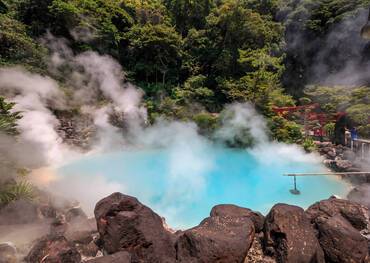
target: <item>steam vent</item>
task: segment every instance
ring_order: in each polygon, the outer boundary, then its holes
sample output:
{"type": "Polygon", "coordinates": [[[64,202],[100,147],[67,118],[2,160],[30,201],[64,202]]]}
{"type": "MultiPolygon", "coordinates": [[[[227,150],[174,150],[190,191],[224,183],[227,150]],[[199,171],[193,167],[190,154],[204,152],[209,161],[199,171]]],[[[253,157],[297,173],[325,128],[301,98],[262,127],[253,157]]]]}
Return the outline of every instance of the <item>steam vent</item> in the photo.
{"type": "Polygon", "coordinates": [[[370,263],[370,8],[368,0],[345,1],[335,0],[242,0],[0,0],[0,263],[370,263]]]}

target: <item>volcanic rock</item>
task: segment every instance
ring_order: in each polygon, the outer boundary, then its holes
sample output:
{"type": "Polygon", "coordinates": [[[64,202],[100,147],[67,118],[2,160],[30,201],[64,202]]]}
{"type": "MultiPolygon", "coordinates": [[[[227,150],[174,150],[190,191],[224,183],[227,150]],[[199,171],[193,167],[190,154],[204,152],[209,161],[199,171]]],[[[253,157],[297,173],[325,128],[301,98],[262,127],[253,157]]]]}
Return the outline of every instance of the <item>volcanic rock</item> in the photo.
{"type": "Polygon", "coordinates": [[[338,159],[339,160],[336,160],[334,169],[336,170],[334,171],[342,172],[346,172],[350,170],[353,166],[352,162],[348,161],[349,160],[344,160],[338,159]]]}
{"type": "Polygon", "coordinates": [[[131,256],[128,252],[122,251],[120,252],[118,252],[111,255],[100,257],[90,260],[86,261],[86,263],[132,263],[131,256]]]}
{"type": "Polygon", "coordinates": [[[355,228],[360,231],[368,229],[369,217],[369,211],[366,207],[356,203],[346,200],[333,197],[332,198],[318,202],[308,208],[305,213],[308,216],[312,223],[316,223],[316,219],[322,216],[327,217],[334,216],[338,214],[342,216],[355,228]]]}
{"type": "Polygon", "coordinates": [[[87,215],[84,212],[81,207],[72,207],[74,208],[70,208],[65,214],[67,222],[76,221],[84,221],[88,219],[87,215]]]}
{"type": "Polygon", "coordinates": [[[60,215],[59,215],[51,222],[50,227],[50,234],[56,236],[63,236],[67,230],[68,228],[68,223],[67,223],[64,215],[62,214],[60,215]]]}
{"type": "Polygon", "coordinates": [[[266,217],[264,233],[265,252],[275,254],[277,262],[292,263],[298,263],[325,262],[323,252],[316,237],[315,232],[309,220],[306,216],[303,209],[299,207],[282,204],[278,204],[274,206],[266,217]]]}
{"type": "Polygon", "coordinates": [[[218,205],[214,207],[213,207],[210,213],[211,217],[217,216],[226,217],[245,217],[251,219],[254,224],[255,230],[257,233],[262,231],[263,229],[264,222],[265,218],[264,217],[261,213],[253,211],[247,208],[243,208],[235,205],[218,205]]]}
{"type": "MultiPolygon", "coordinates": [[[[176,243],[177,257],[178,261],[189,263],[193,262],[212,263],[216,262],[223,263],[243,262],[253,241],[255,233],[253,222],[247,217],[218,216],[215,214],[224,214],[217,210],[212,212],[213,216],[202,221],[200,225],[191,229],[184,231],[179,237],[176,243]]],[[[222,208],[221,211],[225,212],[222,208]]]]}
{"type": "Polygon", "coordinates": [[[328,262],[339,263],[363,263],[368,262],[368,247],[367,240],[344,218],[339,214],[336,215],[327,217],[328,216],[321,216],[316,219],[316,224],[320,233],[319,238],[320,243],[325,253],[326,258],[328,262]]]}
{"type": "Polygon", "coordinates": [[[73,243],[68,242],[66,238],[62,236],[47,236],[37,241],[25,259],[26,262],[31,263],[39,262],[48,263],[62,263],[66,262],[71,263],[80,263],[81,257],[73,243]]]}
{"type": "Polygon", "coordinates": [[[139,262],[164,262],[174,262],[175,258],[175,251],[171,235],[163,226],[162,219],[149,208],[139,202],[136,198],[124,195],[120,193],[115,193],[98,202],[95,208],[95,216],[102,246],[109,255],[119,251],[129,251],[134,259],[139,262]]]}
{"type": "Polygon", "coordinates": [[[44,218],[50,218],[48,219],[55,218],[56,218],[57,214],[57,211],[53,206],[49,205],[40,205],[39,208],[39,210],[41,214],[44,218]]]}

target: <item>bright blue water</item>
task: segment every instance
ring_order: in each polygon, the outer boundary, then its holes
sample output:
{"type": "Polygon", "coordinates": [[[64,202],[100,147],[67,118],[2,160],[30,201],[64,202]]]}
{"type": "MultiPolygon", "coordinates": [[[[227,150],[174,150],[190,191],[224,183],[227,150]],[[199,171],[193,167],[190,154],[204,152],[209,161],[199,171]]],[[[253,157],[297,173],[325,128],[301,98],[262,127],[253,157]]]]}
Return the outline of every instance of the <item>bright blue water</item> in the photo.
{"type": "MultiPolygon", "coordinates": [[[[88,157],[62,167],[59,172],[65,176],[88,175],[88,176],[103,175],[108,182],[119,184],[119,190],[126,194],[134,196],[163,216],[171,227],[180,228],[195,226],[204,218],[208,216],[212,206],[219,204],[234,204],[253,209],[266,214],[273,205],[280,202],[306,207],[319,200],[327,198],[333,194],[344,195],[347,190],[347,185],[333,177],[298,177],[297,182],[301,195],[292,195],[289,191],[293,186],[293,178],[283,176],[283,173],[292,172],[311,172],[324,171],[320,165],[295,162],[286,162],[282,161],[269,163],[259,161],[247,151],[243,150],[220,149],[215,147],[205,155],[193,159],[174,155],[170,150],[143,150],[120,152],[88,157]]],[[[89,189],[87,176],[87,190],[94,191],[94,189],[89,189]]]]}

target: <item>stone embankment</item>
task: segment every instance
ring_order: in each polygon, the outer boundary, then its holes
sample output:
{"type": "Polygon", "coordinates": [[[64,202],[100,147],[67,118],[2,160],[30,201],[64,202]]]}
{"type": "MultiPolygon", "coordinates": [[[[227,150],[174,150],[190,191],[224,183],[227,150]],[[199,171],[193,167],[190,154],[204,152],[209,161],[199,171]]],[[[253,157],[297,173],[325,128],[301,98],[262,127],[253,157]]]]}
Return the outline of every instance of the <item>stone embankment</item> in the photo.
{"type": "Polygon", "coordinates": [[[370,172],[370,160],[364,160],[357,154],[352,151],[347,147],[340,145],[334,145],[329,142],[317,142],[316,144],[318,152],[324,159],[324,164],[330,169],[335,172],[345,173],[341,177],[352,184],[353,188],[347,197],[348,199],[362,204],[370,208],[370,174],[355,175],[345,174],[351,172],[370,172]]]}
{"type": "MultiPolygon", "coordinates": [[[[306,263],[321,262],[362,263],[369,262],[369,208],[351,201],[334,198],[315,203],[305,211],[300,207],[283,204],[276,204],[265,217],[257,212],[233,205],[218,205],[211,210],[210,215],[194,228],[176,232],[167,228],[162,218],[135,198],[117,192],[97,202],[95,209],[95,219],[90,219],[78,208],[71,208],[62,210],[44,209],[44,215],[40,214],[40,207],[36,208],[33,220],[41,220],[40,216],[47,217],[51,220],[50,228],[47,234],[34,242],[24,261],[31,263],[39,262],[78,263],[82,262],[95,263],[196,263],[269,262],[306,263]]],[[[18,262],[19,256],[16,247],[5,243],[0,245],[0,262],[18,262]]],[[[25,223],[26,219],[22,219],[22,214],[14,207],[0,211],[1,219],[0,224],[8,223],[16,212],[18,223],[25,223]]]]}

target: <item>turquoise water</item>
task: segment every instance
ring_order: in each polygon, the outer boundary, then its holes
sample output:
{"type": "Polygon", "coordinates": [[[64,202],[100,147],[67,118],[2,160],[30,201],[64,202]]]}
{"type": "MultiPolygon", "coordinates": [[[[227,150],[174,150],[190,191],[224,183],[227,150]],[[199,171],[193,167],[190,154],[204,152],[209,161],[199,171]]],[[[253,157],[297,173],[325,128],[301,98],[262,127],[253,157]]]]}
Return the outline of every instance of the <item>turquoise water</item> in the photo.
{"type": "Polygon", "coordinates": [[[286,161],[282,158],[272,162],[266,162],[245,150],[234,150],[214,147],[200,154],[196,152],[180,154],[170,149],[166,150],[140,150],[119,152],[87,157],[62,167],[58,172],[66,177],[83,176],[87,183],[85,191],[94,191],[94,187],[89,188],[89,179],[98,175],[111,184],[116,184],[116,188],[123,193],[137,197],[143,203],[149,206],[166,219],[167,223],[173,228],[183,228],[198,225],[202,219],[208,216],[212,206],[219,204],[234,204],[253,209],[266,214],[273,205],[280,202],[306,207],[319,200],[327,198],[334,194],[345,195],[348,186],[334,177],[298,177],[297,182],[298,189],[302,192],[298,196],[290,194],[289,190],[293,188],[293,178],[283,176],[283,173],[294,172],[314,172],[323,171],[323,167],[316,163],[305,163],[297,161],[286,161]]]}

